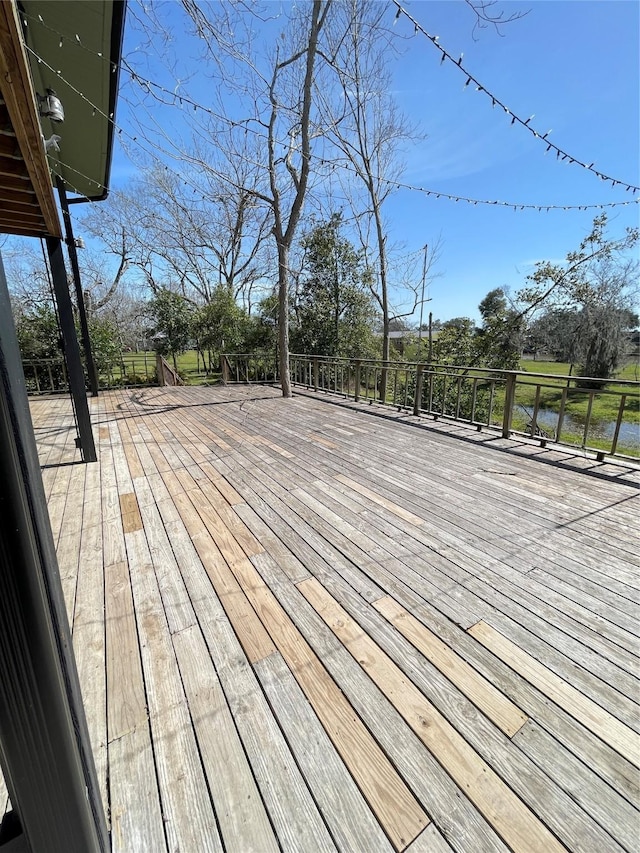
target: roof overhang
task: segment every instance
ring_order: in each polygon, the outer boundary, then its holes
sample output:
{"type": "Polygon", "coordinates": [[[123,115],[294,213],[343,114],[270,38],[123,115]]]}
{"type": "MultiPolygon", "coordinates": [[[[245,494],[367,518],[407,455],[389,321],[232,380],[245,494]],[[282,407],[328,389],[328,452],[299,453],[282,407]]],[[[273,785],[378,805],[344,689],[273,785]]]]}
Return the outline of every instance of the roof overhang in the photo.
{"type": "Polygon", "coordinates": [[[52,171],[63,179],[67,191],[94,201],[104,200],[108,193],[114,134],[114,126],[125,15],[125,0],[22,0],[20,7],[25,44],[37,92],[44,95],[49,87],[55,91],[64,108],[65,118],[61,125],[42,117],[42,127],[48,139],[52,133],[60,136],[60,152],[48,154],[52,171]]]}
{"type": "Polygon", "coordinates": [[[0,1],[0,232],[30,236],[62,235],[52,187],[52,174],[61,178],[67,191],[79,195],[78,200],[102,201],[108,192],[114,137],[114,124],[126,0],[23,0],[18,4],[13,0],[0,1]],[[47,89],[53,89],[62,103],[66,116],[60,125],[40,115],[39,96],[45,96],[47,89]],[[44,139],[60,135],[59,152],[45,153],[44,139]]]}
{"type": "Polygon", "coordinates": [[[18,234],[28,236],[61,236],[61,229],[52,189],[49,169],[42,139],[37,106],[26,55],[22,41],[16,7],[13,2],[0,2],[0,136],[0,233],[18,234]]]}

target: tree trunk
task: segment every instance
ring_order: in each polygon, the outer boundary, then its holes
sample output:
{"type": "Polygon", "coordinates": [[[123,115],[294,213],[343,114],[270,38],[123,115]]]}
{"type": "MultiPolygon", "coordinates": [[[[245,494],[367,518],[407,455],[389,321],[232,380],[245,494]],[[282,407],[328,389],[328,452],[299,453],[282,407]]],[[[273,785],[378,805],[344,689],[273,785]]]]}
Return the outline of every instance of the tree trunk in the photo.
{"type": "Polygon", "coordinates": [[[278,337],[279,345],[279,362],[282,396],[289,399],[292,395],[289,368],[289,326],[288,322],[289,298],[289,248],[281,243],[278,243],[278,317],[279,333],[278,337]]]}

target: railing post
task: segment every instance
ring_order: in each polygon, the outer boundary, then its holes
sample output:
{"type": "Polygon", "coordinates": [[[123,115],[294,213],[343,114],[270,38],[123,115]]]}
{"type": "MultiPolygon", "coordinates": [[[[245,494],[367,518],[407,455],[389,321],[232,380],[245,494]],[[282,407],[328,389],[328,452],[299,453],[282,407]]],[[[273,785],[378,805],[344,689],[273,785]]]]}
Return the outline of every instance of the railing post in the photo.
{"type": "Polygon", "coordinates": [[[510,438],[513,410],[515,402],[516,383],[517,375],[514,371],[510,371],[507,376],[505,388],[505,397],[503,418],[502,433],[503,438],[510,438]]]}
{"type": "Polygon", "coordinates": [[[359,401],[360,394],[361,372],[361,362],[360,358],[355,360],[354,393],[354,398],[355,402],[359,401]]]}
{"type": "Polygon", "coordinates": [[[424,374],[423,376],[424,365],[421,363],[416,366],[416,382],[414,396],[413,414],[417,417],[420,415],[423,386],[424,374]]]}
{"type": "Polygon", "coordinates": [[[221,354],[220,359],[221,364],[222,384],[227,385],[229,381],[229,366],[228,361],[226,355],[221,354]]]}
{"type": "Polygon", "coordinates": [[[158,385],[162,387],[166,384],[162,360],[162,357],[158,351],[156,354],[156,368],[158,385]]]}
{"type": "Polygon", "coordinates": [[[319,385],[319,361],[318,357],[313,356],[313,383],[314,391],[317,392],[319,385]]]}

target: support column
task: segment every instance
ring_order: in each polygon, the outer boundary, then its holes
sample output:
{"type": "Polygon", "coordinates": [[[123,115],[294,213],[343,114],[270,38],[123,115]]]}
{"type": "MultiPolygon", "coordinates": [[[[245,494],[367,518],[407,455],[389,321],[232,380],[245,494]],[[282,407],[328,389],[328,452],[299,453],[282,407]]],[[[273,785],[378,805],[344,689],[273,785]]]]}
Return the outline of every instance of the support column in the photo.
{"type": "Polygon", "coordinates": [[[87,400],[84,375],[76,333],[72,307],[62,249],[62,243],[59,238],[47,237],[46,239],[55,296],[57,303],[71,393],[79,432],[78,441],[84,462],[95,462],[97,459],[87,400]]]}
{"type": "Polygon", "coordinates": [[[17,820],[5,849],[19,849],[35,853],[107,853],[109,841],[89,739],[52,535],[51,531],[7,286],[0,258],[0,484],[0,690],[0,763],[17,820]]]}
{"type": "Polygon", "coordinates": [[[86,308],[82,288],[75,241],[64,181],[58,176],[56,181],[65,228],[66,240],[74,284],[84,352],[91,392],[93,397],[99,395],[99,384],[97,372],[93,356],[86,313],[86,308]]]}

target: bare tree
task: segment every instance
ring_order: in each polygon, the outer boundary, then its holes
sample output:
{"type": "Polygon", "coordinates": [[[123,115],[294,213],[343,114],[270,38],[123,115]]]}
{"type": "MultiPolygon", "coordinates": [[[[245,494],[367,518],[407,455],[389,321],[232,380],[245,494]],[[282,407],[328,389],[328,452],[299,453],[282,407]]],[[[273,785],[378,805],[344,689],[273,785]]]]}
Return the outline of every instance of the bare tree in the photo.
{"type": "Polygon", "coordinates": [[[340,83],[340,103],[331,105],[336,119],[332,125],[332,138],[345,159],[347,168],[365,190],[364,211],[356,220],[361,243],[368,256],[375,245],[373,261],[376,271],[370,288],[381,310],[383,330],[382,359],[388,361],[390,323],[393,313],[390,303],[389,260],[388,238],[383,216],[383,206],[394,191],[403,169],[400,149],[415,133],[405,116],[400,112],[392,97],[389,58],[393,50],[390,32],[383,22],[388,9],[383,4],[363,3],[358,0],[344,0],[340,5],[341,20],[333,22],[339,33],[344,31],[344,37],[335,40],[337,47],[334,55],[328,57],[340,83]]]}
{"type": "MultiPolygon", "coordinates": [[[[317,135],[314,105],[318,83],[319,39],[333,0],[316,0],[296,8],[268,61],[260,63],[257,50],[252,49],[252,31],[242,21],[230,22],[235,10],[231,4],[221,4],[214,9],[183,0],[183,5],[208,50],[208,55],[218,63],[218,71],[228,83],[232,74],[235,93],[246,105],[250,118],[231,122],[232,127],[246,136],[250,129],[263,137],[265,157],[262,163],[265,186],[247,186],[235,176],[226,179],[266,206],[277,255],[279,350],[279,363],[283,397],[291,397],[289,367],[289,326],[290,254],[308,191],[311,172],[312,140],[317,135]],[[239,30],[243,23],[245,27],[240,37],[239,30]]],[[[259,14],[254,6],[252,14],[259,14]]]]}

